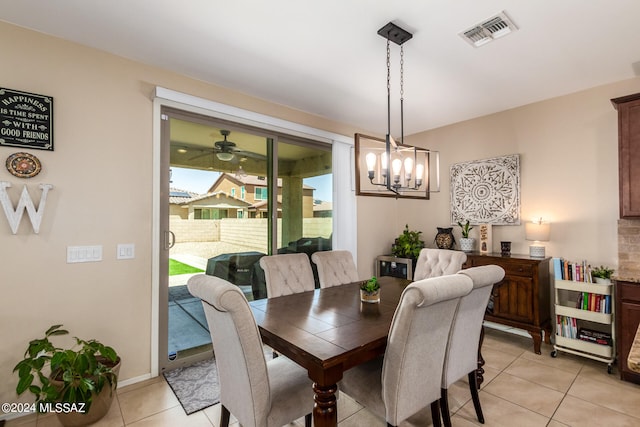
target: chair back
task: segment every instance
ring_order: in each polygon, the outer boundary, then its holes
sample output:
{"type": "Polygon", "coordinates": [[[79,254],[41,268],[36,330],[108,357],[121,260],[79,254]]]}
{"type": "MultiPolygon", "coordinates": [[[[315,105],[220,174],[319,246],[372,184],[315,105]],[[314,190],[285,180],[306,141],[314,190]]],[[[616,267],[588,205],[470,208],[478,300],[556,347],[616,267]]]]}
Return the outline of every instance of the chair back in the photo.
{"type": "Polygon", "coordinates": [[[209,328],[214,350],[219,349],[215,354],[220,387],[220,401],[238,420],[241,425],[246,426],[262,425],[269,413],[271,404],[270,388],[266,362],[264,355],[260,333],[246,298],[237,286],[217,277],[200,274],[190,278],[187,285],[191,294],[201,299],[209,328]]]}
{"type": "Polygon", "coordinates": [[[495,265],[487,265],[463,270],[456,275],[462,275],[470,278],[473,283],[473,289],[469,294],[461,298],[457,313],[453,322],[451,333],[447,347],[442,382],[442,388],[447,388],[455,382],[477,368],[479,339],[483,323],[483,319],[492,289],[492,285],[504,279],[505,272],[502,267],[495,265]]]}
{"type": "Polygon", "coordinates": [[[317,266],[320,288],[326,288],[358,281],[358,276],[357,269],[350,251],[344,250],[333,250],[329,251],[316,252],[312,254],[311,259],[317,266]]]}
{"type": "Polygon", "coordinates": [[[382,398],[385,404],[387,422],[396,425],[434,401],[440,398],[440,389],[445,351],[452,323],[460,298],[471,291],[473,284],[469,277],[462,275],[450,275],[413,282],[404,290],[392,321],[382,369],[382,398]]]}
{"type": "Polygon", "coordinates": [[[315,282],[309,258],[305,253],[296,253],[294,254],[286,254],[267,256],[260,258],[260,265],[264,271],[268,298],[272,298],[297,293],[315,290],[315,282]]]}
{"type": "Polygon", "coordinates": [[[462,265],[466,262],[467,258],[465,252],[451,250],[424,248],[421,251],[417,261],[413,280],[415,281],[427,278],[453,274],[462,269],[462,265]]]}

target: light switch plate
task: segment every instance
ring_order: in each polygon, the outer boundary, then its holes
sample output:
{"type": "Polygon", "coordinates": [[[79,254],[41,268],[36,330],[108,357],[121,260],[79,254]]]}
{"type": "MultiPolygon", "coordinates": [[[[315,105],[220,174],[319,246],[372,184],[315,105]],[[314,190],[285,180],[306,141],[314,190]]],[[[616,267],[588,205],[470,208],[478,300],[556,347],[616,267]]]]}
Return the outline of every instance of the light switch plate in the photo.
{"type": "Polygon", "coordinates": [[[102,245],[96,245],[92,246],[67,246],[67,263],[72,263],[95,262],[102,261],[102,245]]]}
{"type": "Polygon", "coordinates": [[[135,257],[135,244],[131,243],[132,244],[118,244],[117,247],[117,259],[134,259],[135,257]]]}

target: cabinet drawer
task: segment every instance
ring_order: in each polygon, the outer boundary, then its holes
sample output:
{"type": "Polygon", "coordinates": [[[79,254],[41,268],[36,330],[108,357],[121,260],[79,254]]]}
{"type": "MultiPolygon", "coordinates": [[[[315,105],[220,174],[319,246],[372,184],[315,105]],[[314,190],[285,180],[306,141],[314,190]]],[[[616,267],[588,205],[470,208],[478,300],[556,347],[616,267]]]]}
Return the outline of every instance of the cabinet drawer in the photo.
{"type": "Polygon", "coordinates": [[[480,257],[473,259],[473,260],[470,266],[478,266],[489,265],[493,264],[496,265],[500,265],[505,271],[505,276],[514,275],[529,277],[532,276],[534,272],[534,266],[531,264],[523,262],[504,262],[504,260],[498,263],[494,260],[488,257],[480,257]]]}
{"type": "Polygon", "coordinates": [[[617,289],[618,293],[617,297],[622,300],[640,302],[640,284],[636,284],[627,282],[617,282],[617,289]]]}

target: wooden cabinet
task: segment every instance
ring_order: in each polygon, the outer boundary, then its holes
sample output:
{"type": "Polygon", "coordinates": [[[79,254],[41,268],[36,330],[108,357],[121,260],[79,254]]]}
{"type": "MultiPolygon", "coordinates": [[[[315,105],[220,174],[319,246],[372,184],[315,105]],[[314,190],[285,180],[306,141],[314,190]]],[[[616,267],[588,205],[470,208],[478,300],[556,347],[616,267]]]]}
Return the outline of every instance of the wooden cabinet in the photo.
{"type": "Polygon", "coordinates": [[[640,162],[640,93],[610,100],[618,112],[618,125],[619,141],[618,145],[619,163],[619,188],[620,218],[635,218],[640,217],[640,170],[637,166],[640,162]]]}
{"type": "Polygon", "coordinates": [[[503,256],[499,254],[489,254],[469,253],[464,268],[493,264],[501,266],[505,271],[505,278],[500,282],[494,285],[485,316],[485,320],[527,330],[533,338],[535,352],[539,355],[543,337],[546,343],[550,343],[551,324],[550,319],[550,283],[549,258],[534,258],[524,255],[503,256]]]}
{"type": "Polygon", "coordinates": [[[640,284],[631,282],[621,281],[616,281],[616,298],[615,321],[617,326],[616,331],[616,339],[618,358],[618,362],[621,379],[640,384],[640,374],[632,371],[627,365],[627,358],[639,324],[640,324],[640,284]]]}

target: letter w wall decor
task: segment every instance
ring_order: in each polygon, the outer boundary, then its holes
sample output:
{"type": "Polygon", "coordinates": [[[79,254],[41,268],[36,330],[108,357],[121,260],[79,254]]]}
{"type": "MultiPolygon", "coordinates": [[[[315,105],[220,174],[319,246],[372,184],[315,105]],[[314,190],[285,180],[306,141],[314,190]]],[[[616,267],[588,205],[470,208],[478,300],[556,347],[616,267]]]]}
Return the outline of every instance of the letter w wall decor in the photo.
{"type": "Polygon", "coordinates": [[[25,184],[17,206],[14,211],[13,206],[6,189],[12,186],[9,182],[0,181],[0,203],[1,203],[13,234],[16,234],[25,209],[30,219],[34,232],[38,234],[45,207],[48,191],[54,187],[50,184],[39,184],[41,191],[40,202],[37,209],[36,209],[25,184]]]}

